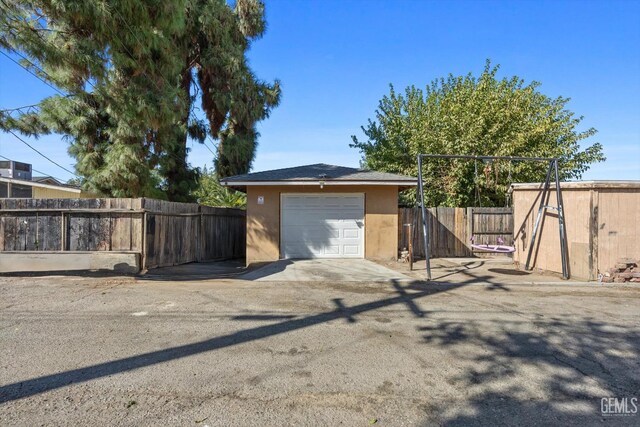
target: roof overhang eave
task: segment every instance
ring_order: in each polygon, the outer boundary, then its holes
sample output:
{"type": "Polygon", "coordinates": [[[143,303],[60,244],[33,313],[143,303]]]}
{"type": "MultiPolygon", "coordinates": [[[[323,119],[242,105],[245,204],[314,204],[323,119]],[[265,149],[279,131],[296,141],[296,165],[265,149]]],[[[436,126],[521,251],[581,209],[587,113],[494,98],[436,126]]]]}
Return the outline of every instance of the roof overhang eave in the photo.
{"type": "Polygon", "coordinates": [[[323,186],[325,187],[340,186],[397,186],[399,189],[404,190],[417,186],[417,180],[389,180],[385,181],[365,180],[350,181],[346,180],[324,180],[321,185],[320,180],[292,180],[270,181],[226,181],[222,180],[220,184],[241,191],[246,192],[246,188],[252,186],[323,186]]]}
{"type": "Polygon", "coordinates": [[[39,182],[22,180],[10,178],[0,177],[0,182],[10,183],[13,184],[33,187],[42,188],[52,189],[56,190],[72,192],[78,194],[79,194],[83,191],[79,188],[59,185],[44,184],[39,182]]]}

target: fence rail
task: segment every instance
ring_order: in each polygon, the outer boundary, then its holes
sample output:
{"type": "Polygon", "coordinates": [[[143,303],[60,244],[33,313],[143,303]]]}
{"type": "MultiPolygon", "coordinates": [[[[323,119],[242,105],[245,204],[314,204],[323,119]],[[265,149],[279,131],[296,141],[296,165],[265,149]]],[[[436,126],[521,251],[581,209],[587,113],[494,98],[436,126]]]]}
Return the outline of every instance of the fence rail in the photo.
{"type": "Polygon", "coordinates": [[[142,261],[142,268],[152,268],[206,260],[244,257],[245,247],[245,211],[238,209],[205,207],[195,204],[169,202],[144,198],[132,199],[4,199],[0,200],[0,251],[126,251],[139,253],[142,261]]]}
{"type": "MultiPolygon", "coordinates": [[[[471,248],[470,244],[471,237],[475,235],[475,241],[480,244],[497,244],[500,237],[507,244],[512,244],[513,236],[513,208],[483,208],[475,207],[465,208],[435,207],[427,209],[427,225],[430,236],[431,257],[465,257],[482,253],[471,248]]],[[[425,255],[422,225],[422,214],[420,208],[399,208],[399,249],[408,248],[408,234],[406,224],[411,224],[414,257],[424,257],[425,255]]]]}

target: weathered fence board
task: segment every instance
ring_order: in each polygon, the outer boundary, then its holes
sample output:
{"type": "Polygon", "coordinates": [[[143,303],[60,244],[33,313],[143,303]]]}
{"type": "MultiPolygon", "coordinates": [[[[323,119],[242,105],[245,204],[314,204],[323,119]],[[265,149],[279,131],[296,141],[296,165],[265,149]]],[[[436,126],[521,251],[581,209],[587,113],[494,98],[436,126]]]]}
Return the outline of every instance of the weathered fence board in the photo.
{"type": "Polygon", "coordinates": [[[244,211],[236,209],[230,209],[206,207],[202,207],[202,217],[201,217],[203,236],[212,236],[212,238],[206,238],[202,240],[203,247],[201,253],[204,259],[215,259],[223,257],[226,250],[236,255],[235,257],[243,257],[245,249],[246,221],[245,220],[244,211]],[[222,244],[213,244],[217,241],[222,242],[222,244]]]}
{"type": "MultiPolygon", "coordinates": [[[[427,225],[430,238],[431,257],[467,257],[479,252],[473,250],[470,246],[471,236],[475,236],[476,242],[480,244],[495,244],[500,236],[506,244],[512,244],[513,236],[513,213],[511,208],[460,208],[439,207],[427,209],[427,225]]],[[[422,214],[420,208],[399,208],[399,249],[408,248],[408,234],[406,224],[412,224],[412,237],[414,257],[424,257],[425,255],[422,225],[422,214]]]]}
{"type": "Polygon", "coordinates": [[[467,208],[470,212],[470,216],[472,223],[471,228],[477,244],[490,244],[488,245],[498,244],[498,239],[501,237],[505,245],[513,245],[513,232],[514,228],[513,215],[513,208],[467,208]]]}
{"type": "Polygon", "coordinates": [[[207,260],[244,257],[245,247],[245,212],[239,209],[213,208],[185,203],[178,203],[143,198],[139,199],[0,199],[0,251],[128,251],[141,253],[144,267],[151,268],[207,260]]]}

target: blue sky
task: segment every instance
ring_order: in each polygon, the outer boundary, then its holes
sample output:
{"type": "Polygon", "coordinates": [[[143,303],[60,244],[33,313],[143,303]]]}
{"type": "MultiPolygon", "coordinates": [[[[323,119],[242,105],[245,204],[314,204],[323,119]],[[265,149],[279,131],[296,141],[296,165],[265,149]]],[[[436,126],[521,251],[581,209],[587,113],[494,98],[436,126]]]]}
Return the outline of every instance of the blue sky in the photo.
{"type": "MultiPolygon", "coordinates": [[[[386,94],[390,83],[400,90],[411,84],[424,88],[431,80],[449,74],[481,73],[486,58],[501,66],[501,76],[517,75],[528,81],[536,80],[542,83],[540,90],[551,97],[563,96],[572,98],[567,108],[584,117],[583,128],[594,127],[600,132],[584,144],[603,143],[608,161],[593,166],[583,179],[640,179],[640,1],[445,1],[267,0],[267,33],[254,44],[249,55],[254,72],[264,80],[281,79],[283,88],[282,102],[269,119],[259,125],[261,135],[254,171],[321,162],[357,167],[360,154],[349,146],[351,134],[361,135],[360,127],[373,117],[379,99],[386,94]]],[[[4,57],[0,57],[0,108],[8,108],[37,102],[52,91],[4,57]]],[[[71,176],[31,151],[8,134],[0,134],[0,155],[30,162],[40,171],[65,179],[71,176]]],[[[66,166],[74,165],[66,153],[67,145],[59,136],[46,136],[33,143],[48,156],[66,166]]],[[[212,165],[211,152],[193,142],[189,160],[195,166],[212,165]]]]}

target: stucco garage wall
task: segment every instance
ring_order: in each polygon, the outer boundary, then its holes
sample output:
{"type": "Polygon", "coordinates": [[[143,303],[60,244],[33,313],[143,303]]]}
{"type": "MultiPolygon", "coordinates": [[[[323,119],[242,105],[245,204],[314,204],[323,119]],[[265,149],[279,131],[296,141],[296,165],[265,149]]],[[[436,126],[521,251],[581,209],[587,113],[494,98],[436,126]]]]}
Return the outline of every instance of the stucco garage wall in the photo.
{"type": "Polygon", "coordinates": [[[311,186],[253,186],[247,187],[247,245],[246,260],[247,264],[279,260],[280,254],[280,194],[288,193],[365,193],[365,258],[374,259],[395,259],[397,255],[398,203],[398,186],[351,186],[343,185],[337,186],[325,185],[324,189],[320,189],[316,184],[311,186]],[[258,205],[258,197],[264,197],[264,204],[258,205]]]}

